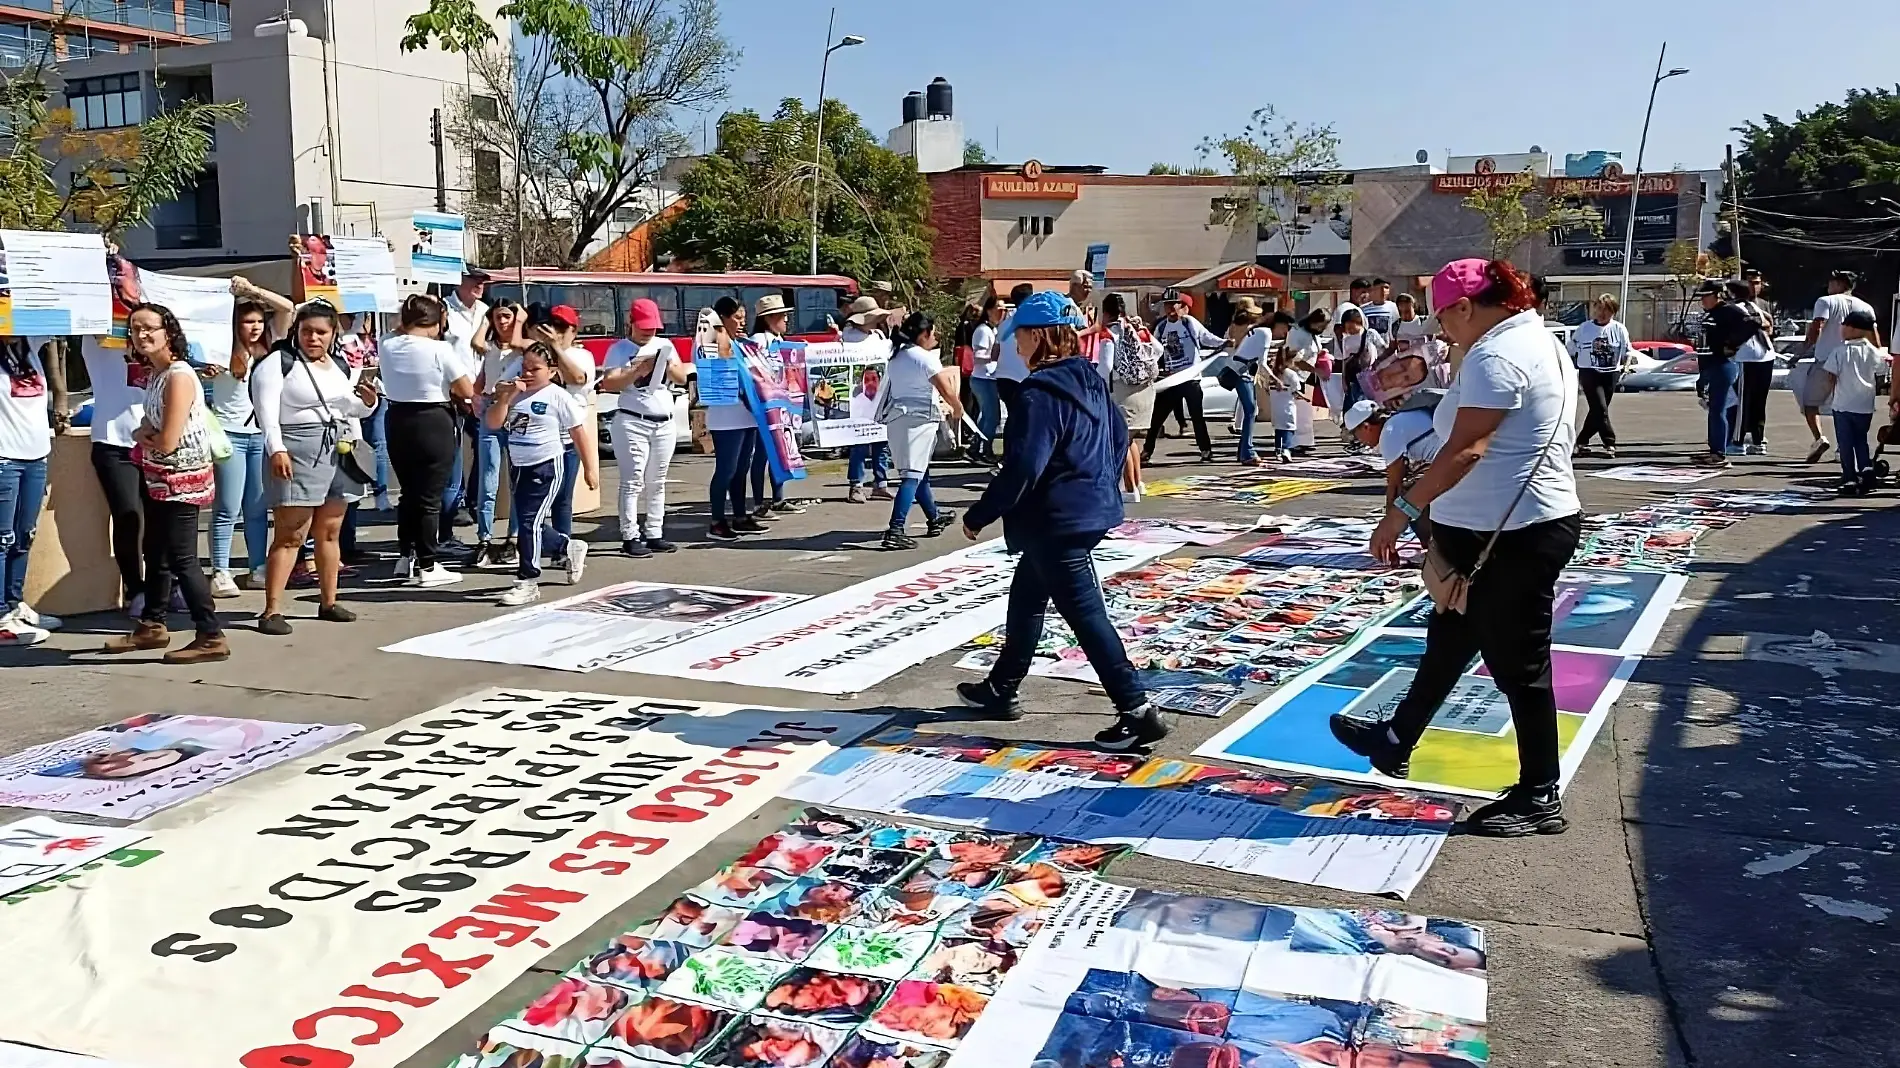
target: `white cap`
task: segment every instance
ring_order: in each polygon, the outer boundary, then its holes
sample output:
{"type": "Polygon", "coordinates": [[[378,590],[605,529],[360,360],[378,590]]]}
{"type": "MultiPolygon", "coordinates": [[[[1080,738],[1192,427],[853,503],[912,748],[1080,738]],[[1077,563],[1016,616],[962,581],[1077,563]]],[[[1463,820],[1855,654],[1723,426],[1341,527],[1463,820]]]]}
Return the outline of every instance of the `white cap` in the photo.
{"type": "Polygon", "coordinates": [[[1350,431],[1358,428],[1377,414],[1379,410],[1378,405],[1367,399],[1362,399],[1351,406],[1344,415],[1345,428],[1350,431]]]}

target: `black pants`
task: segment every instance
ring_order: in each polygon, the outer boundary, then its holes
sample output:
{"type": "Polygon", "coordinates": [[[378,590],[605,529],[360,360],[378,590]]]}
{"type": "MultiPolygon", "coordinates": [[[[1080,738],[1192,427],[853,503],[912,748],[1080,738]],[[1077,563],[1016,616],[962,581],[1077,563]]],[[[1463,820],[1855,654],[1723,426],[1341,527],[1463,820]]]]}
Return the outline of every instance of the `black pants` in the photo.
{"type": "Polygon", "coordinates": [[[1616,437],[1610,418],[1610,407],[1615,395],[1620,376],[1617,371],[1579,370],[1579,380],[1588,411],[1574,444],[1578,447],[1586,446],[1593,436],[1600,436],[1603,444],[1612,450],[1617,446],[1616,437]]]}
{"type": "Polygon", "coordinates": [[[91,446],[91,460],[108,506],[111,523],[113,556],[121,574],[124,599],[128,601],[144,589],[141,532],[142,476],[131,458],[131,449],[94,441],[91,446]]]}
{"type": "MultiPolygon", "coordinates": [[[[1428,623],[1426,646],[1410,688],[1398,706],[1390,726],[1402,742],[1415,745],[1474,657],[1481,656],[1495,684],[1509,702],[1520,763],[1519,783],[1529,786],[1555,785],[1560,778],[1558,729],[1551,657],[1554,593],[1559,574],[1571,559],[1580,539],[1581,515],[1573,515],[1505,532],[1473,581],[1464,613],[1434,613],[1428,623]]],[[[1469,573],[1491,534],[1437,523],[1432,528],[1434,543],[1452,565],[1469,573]]]]}
{"type": "Polygon", "coordinates": [[[994,380],[998,395],[1007,419],[1014,419],[1017,414],[1017,403],[1020,396],[1022,385],[1020,381],[997,377],[994,380]]]}
{"type": "Polygon", "coordinates": [[[1153,413],[1143,450],[1144,459],[1152,456],[1163,428],[1168,413],[1182,404],[1186,407],[1200,452],[1205,455],[1213,451],[1203,409],[1202,387],[1199,378],[1192,378],[1186,382],[1162,390],[1156,395],[1153,413]]]}
{"type": "Polygon", "coordinates": [[[1741,418],[1731,437],[1738,443],[1751,436],[1754,443],[1761,444],[1765,439],[1766,410],[1773,377],[1774,363],[1770,361],[1741,363],[1741,418]]]}
{"type": "Polygon", "coordinates": [[[417,569],[433,567],[437,560],[443,499],[460,443],[455,411],[445,404],[391,402],[386,420],[389,460],[402,490],[397,510],[399,552],[415,557],[417,569]]]}
{"type": "Polygon", "coordinates": [[[1133,711],[1146,703],[1146,695],[1117,630],[1108,618],[1091,554],[1104,535],[1100,533],[1033,541],[1021,547],[1009,593],[1004,645],[988,677],[996,692],[1015,695],[1029,671],[1042,634],[1047,610],[1051,603],[1065,620],[1118,711],[1133,711]]]}
{"type": "Polygon", "coordinates": [[[180,588],[199,637],[209,638],[222,635],[209,588],[197,551],[200,506],[147,498],[144,503],[143,547],[145,576],[142,622],[164,625],[172,595],[174,579],[180,588]]]}

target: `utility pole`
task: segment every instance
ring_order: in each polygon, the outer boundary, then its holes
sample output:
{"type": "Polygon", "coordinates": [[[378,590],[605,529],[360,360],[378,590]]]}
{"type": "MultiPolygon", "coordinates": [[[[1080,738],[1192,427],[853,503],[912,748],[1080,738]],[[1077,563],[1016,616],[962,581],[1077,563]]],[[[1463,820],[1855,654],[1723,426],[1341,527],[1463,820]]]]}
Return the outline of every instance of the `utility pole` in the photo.
{"type": "Polygon", "coordinates": [[[435,211],[443,213],[447,213],[446,159],[442,113],[440,107],[432,111],[431,124],[431,141],[434,152],[435,178],[435,211]]]}
{"type": "Polygon", "coordinates": [[[1737,266],[1737,277],[1739,277],[1742,264],[1740,197],[1732,143],[1725,146],[1725,183],[1731,227],[1732,254],[1737,266]]]}

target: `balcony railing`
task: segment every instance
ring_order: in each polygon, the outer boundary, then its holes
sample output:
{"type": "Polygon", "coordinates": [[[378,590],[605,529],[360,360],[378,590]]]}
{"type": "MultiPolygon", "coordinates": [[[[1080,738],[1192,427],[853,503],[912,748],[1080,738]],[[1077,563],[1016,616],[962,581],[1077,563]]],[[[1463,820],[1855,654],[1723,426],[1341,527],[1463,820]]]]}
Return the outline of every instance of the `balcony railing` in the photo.
{"type": "Polygon", "coordinates": [[[223,244],[220,224],[158,225],[154,227],[156,235],[156,248],[164,250],[204,249],[221,248],[223,244]]]}

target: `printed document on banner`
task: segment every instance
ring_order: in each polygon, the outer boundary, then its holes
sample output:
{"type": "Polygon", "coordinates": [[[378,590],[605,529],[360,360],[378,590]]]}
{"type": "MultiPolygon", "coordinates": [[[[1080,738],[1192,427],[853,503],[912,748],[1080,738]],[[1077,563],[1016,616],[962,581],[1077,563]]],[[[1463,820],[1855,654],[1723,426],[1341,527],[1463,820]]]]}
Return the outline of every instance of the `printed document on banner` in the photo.
{"type": "MultiPolygon", "coordinates": [[[[45,816],[33,816],[0,827],[0,898],[95,861],[117,850],[145,839],[150,833],[144,829],[68,823],[45,816]]],[[[0,1051],[0,1068],[5,1068],[4,1053],[0,1051]]]]}
{"type": "MultiPolygon", "coordinates": [[[[836,695],[861,692],[911,666],[949,650],[1002,623],[1015,561],[998,538],[678,643],[656,653],[635,656],[609,665],[613,670],[836,695]]],[[[1093,552],[1097,573],[1107,575],[1138,565],[1180,546],[1126,541],[1103,541],[1093,552]]]]}
{"type": "Polygon", "coordinates": [[[806,362],[810,384],[810,408],[816,427],[820,447],[844,447],[887,440],[886,427],[875,419],[878,391],[890,357],[890,343],[878,340],[810,343],[806,347],[806,362]]]}
{"type": "Polygon", "coordinates": [[[232,324],[235,301],[228,279],[190,277],[140,269],[137,274],[144,300],[168,307],[178,319],[187,339],[190,363],[229,367],[233,338],[232,324]]]}
{"type": "Polygon", "coordinates": [[[336,281],[343,311],[395,313],[400,310],[400,297],[392,251],[386,239],[334,237],[330,239],[336,281]]]}
{"type": "Polygon", "coordinates": [[[744,819],[810,764],[878,721],[870,716],[589,694],[491,690],[464,697],[310,759],[224,788],[211,798],[152,820],[151,857],[134,867],[100,866],[82,892],[48,892],[0,909],[0,959],[7,962],[6,996],[0,999],[0,1034],[12,1041],[160,1068],[296,1064],[396,1068],[534,966],[744,819]]]}
{"type": "Polygon", "coordinates": [[[102,335],[112,332],[112,300],[103,238],[98,234],[9,230],[0,230],[0,335],[102,335]]]}
{"type": "Polygon", "coordinates": [[[464,248],[465,219],[460,215],[417,211],[412,216],[413,235],[410,251],[410,277],[417,282],[456,285],[460,283],[465,266],[464,248]]]}

